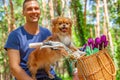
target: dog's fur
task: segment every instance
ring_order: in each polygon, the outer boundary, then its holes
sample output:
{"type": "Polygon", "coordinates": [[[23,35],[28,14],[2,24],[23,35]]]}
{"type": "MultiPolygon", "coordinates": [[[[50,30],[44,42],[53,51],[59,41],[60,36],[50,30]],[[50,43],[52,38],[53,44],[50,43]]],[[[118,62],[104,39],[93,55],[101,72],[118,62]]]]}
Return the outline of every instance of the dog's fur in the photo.
{"type": "MultiPolygon", "coordinates": [[[[50,72],[50,65],[54,63],[64,56],[67,56],[68,54],[65,50],[64,48],[59,48],[61,49],[56,50],[49,48],[41,48],[43,49],[38,48],[36,49],[29,55],[28,62],[29,69],[31,73],[33,78],[35,79],[35,76],[38,69],[40,69],[44,68],[50,78],[54,78],[54,77],[50,72]]],[[[63,17],[59,17],[55,18],[52,22],[52,36],[48,37],[45,41],[45,42],[50,41],[58,41],[63,43],[72,50],[75,51],[76,49],[77,48],[73,47],[71,40],[71,34],[72,22],[69,18],[63,17]]]]}

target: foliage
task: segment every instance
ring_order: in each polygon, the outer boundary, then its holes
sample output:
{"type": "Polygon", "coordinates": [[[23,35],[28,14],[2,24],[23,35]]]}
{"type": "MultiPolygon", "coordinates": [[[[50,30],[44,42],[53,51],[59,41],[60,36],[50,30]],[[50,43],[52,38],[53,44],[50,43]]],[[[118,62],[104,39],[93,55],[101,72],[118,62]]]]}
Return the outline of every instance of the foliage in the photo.
{"type": "MultiPolygon", "coordinates": [[[[87,0],[89,5],[88,4],[87,16],[87,20],[86,25],[85,27],[84,18],[85,16],[83,14],[84,3],[83,1],[85,0],[66,0],[72,2],[68,4],[71,5],[71,16],[74,22],[74,24],[72,28],[73,32],[73,38],[75,45],[79,47],[79,46],[83,46],[88,38],[91,37],[90,34],[90,28],[92,28],[92,31],[95,36],[95,31],[94,27],[96,19],[96,5],[97,7],[95,0],[91,0],[89,1],[87,0]]],[[[115,49],[115,56],[113,56],[117,69],[117,80],[120,80],[120,43],[119,45],[120,41],[120,0],[109,0],[108,3],[108,7],[110,22],[111,28],[110,26],[110,31],[112,34],[113,41],[115,49]]],[[[2,73],[4,75],[10,75],[9,72],[8,64],[8,60],[6,56],[7,55],[4,49],[3,48],[5,44],[6,39],[8,35],[8,26],[6,18],[3,4],[2,0],[0,0],[0,34],[0,68],[0,74],[2,73]]],[[[15,24],[17,27],[23,25],[24,22],[24,18],[22,14],[22,4],[24,0],[12,0],[13,4],[14,4],[14,8],[15,24]]],[[[49,11],[48,0],[45,0],[47,5],[46,7],[47,13],[48,14],[44,15],[44,9],[42,7],[42,0],[39,0],[40,4],[41,12],[41,17],[39,23],[41,24],[44,17],[46,17],[48,20],[48,22],[46,22],[46,25],[49,25],[50,23],[50,18],[49,11]]],[[[61,8],[62,1],[60,0],[53,0],[54,4],[54,11],[55,11],[54,15],[56,16],[61,15],[62,11],[62,6],[61,8]]],[[[101,7],[100,10],[100,16],[101,22],[100,26],[102,27],[103,25],[103,7],[101,7]]],[[[67,74],[69,73],[65,73],[65,76],[60,76],[64,79],[62,80],[72,80],[72,78],[67,74]]],[[[9,0],[4,0],[7,1],[8,14],[10,14],[10,11],[9,0]]],[[[7,79],[2,79],[5,80],[9,80],[7,79]]],[[[103,30],[101,27],[101,31],[103,30]]],[[[92,37],[94,37],[93,35],[92,37]]],[[[101,2],[102,4],[102,1],[101,2]]]]}
{"type": "Polygon", "coordinates": [[[116,80],[120,80],[120,43],[119,45],[120,41],[120,0],[117,0],[116,3],[115,1],[113,6],[110,5],[109,8],[110,6],[110,10],[109,10],[111,14],[109,15],[111,16],[110,19],[111,20],[113,25],[112,26],[112,33],[113,41],[115,49],[115,55],[114,60],[115,58],[115,63],[117,70],[117,74],[116,78],[117,76],[116,80]]]}
{"type": "MultiPolygon", "coordinates": [[[[120,0],[115,0],[117,1],[110,0],[110,3],[108,3],[108,7],[109,11],[110,14],[108,15],[110,16],[109,19],[110,17],[111,26],[114,31],[116,31],[117,28],[119,31],[120,25],[120,0]],[[112,6],[111,7],[111,5],[112,5],[112,6]]],[[[116,35],[114,32],[111,34],[116,35]]],[[[114,38],[114,37],[113,36],[113,38],[114,38]]]]}
{"type": "Polygon", "coordinates": [[[71,60],[67,59],[65,59],[64,65],[66,66],[69,76],[72,77],[73,73],[73,62],[71,60]]]}
{"type": "Polygon", "coordinates": [[[120,70],[117,71],[116,80],[120,80],[120,70]]]}
{"type": "Polygon", "coordinates": [[[119,80],[120,78],[120,43],[119,45],[120,41],[119,39],[120,37],[120,32],[119,34],[120,30],[120,29],[114,29],[114,33],[116,32],[116,34],[113,34],[115,37],[114,46],[115,44],[115,60],[117,68],[117,80],[119,80]]]}
{"type": "MultiPolygon", "coordinates": [[[[84,25],[84,21],[83,10],[82,12],[83,8],[82,10],[82,4],[81,6],[82,2],[81,4],[79,0],[72,0],[71,5],[71,9],[72,7],[73,12],[75,15],[76,20],[76,24],[74,29],[75,33],[74,31],[75,35],[74,33],[75,37],[77,37],[78,40],[80,41],[76,41],[80,43],[78,44],[80,45],[76,44],[77,46],[81,46],[85,44],[86,38],[87,37],[86,33],[86,29],[84,25]]],[[[77,38],[75,38],[75,39],[76,39],[77,38]]]]}
{"type": "Polygon", "coordinates": [[[0,18],[1,18],[0,21],[0,46],[1,44],[0,49],[0,65],[3,65],[1,66],[0,67],[0,75],[1,73],[5,73],[9,72],[8,67],[8,63],[6,55],[3,49],[4,43],[5,39],[6,41],[7,29],[7,22],[5,17],[3,16],[5,16],[4,12],[5,14],[3,7],[4,6],[0,6],[0,10],[1,14],[0,12],[1,17],[0,18]]]}
{"type": "Polygon", "coordinates": [[[62,78],[62,80],[72,80],[72,77],[68,75],[70,74],[66,73],[68,72],[64,73],[64,75],[62,75],[58,73],[57,74],[61,76],[58,76],[62,78]]]}
{"type": "Polygon", "coordinates": [[[54,0],[55,5],[54,3],[54,9],[56,12],[55,16],[56,15],[61,16],[62,10],[61,3],[62,5],[61,0],[54,0]]]}

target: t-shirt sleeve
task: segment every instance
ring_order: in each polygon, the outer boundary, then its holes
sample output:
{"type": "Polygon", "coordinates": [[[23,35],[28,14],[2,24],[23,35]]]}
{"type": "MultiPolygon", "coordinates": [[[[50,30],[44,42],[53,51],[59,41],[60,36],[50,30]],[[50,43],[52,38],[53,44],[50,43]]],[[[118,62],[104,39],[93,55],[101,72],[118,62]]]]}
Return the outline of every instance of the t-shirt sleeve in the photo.
{"type": "Polygon", "coordinates": [[[45,35],[46,33],[46,38],[44,39],[46,39],[53,34],[49,31],[51,30],[46,29],[45,35]]]}
{"type": "Polygon", "coordinates": [[[5,51],[6,50],[9,48],[19,50],[19,43],[18,34],[14,32],[11,32],[9,35],[4,47],[5,51]]]}
{"type": "Polygon", "coordinates": [[[47,35],[50,36],[51,36],[51,34],[50,30],[47,29],[47,35]]]}
{"type": "Polygon", "coordinates": [[[49,30],[46,28],[41,27],[41,31],[42,39],[43,40],[47,39],[50,35],[51,37],[51,33],[50,30],[49,30]]]}

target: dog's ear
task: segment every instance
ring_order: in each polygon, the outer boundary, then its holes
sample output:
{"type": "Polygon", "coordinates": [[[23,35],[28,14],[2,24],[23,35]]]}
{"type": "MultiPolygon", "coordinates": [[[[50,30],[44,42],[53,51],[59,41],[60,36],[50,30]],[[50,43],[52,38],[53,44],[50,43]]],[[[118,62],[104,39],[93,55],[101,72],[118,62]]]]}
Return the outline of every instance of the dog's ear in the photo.
{"type": "Polygon", "coordinates": [[[52,26],[56,23],[55,19],[52,19],[51,22],[52,26]]]}
{"type": "Polygon", "coordinates": [[[55,18],[54,18],[51,23],[52,23],[52,24],[54,27],[57,23],[60,17],[61,18],[60,16],[59,16],[55,18]]]}
{"type": "Polygon", "coordinates": [[[73,22],[70,18],[70,22],[72,26],[73,22]]]}
{"type": "Polygon", "coordinates": [[[52,32],[55,32],[56,29],[55,28],[57,23],[57,19],[59,18],[55,18],[51,20],[51,22],[52,32]]]}
{"type": "Polygon", "coordinates": [[[68,19],[71,27],[72,27],[73,22],[69,17],[68,19]]]}
{"type": "Polygon", "coordinates": [[[55,26],[57,22],[57,18],[51,20],[52,26],[55,26]]]}

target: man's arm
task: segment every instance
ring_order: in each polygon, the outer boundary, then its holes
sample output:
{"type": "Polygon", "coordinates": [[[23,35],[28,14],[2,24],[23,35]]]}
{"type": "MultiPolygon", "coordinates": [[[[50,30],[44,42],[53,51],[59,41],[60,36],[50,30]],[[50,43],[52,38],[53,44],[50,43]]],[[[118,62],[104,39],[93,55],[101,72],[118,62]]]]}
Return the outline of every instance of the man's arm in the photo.
{"type": "Polygon", "coordinates": [[[16,78],[18,80],[34,80],[27,74],[26,73],[21,67],[20,64],[20,54],[18,50],[12,49],[7,49],[7,52],[9,60],[10,69],[12,73],[16,78]]]}

